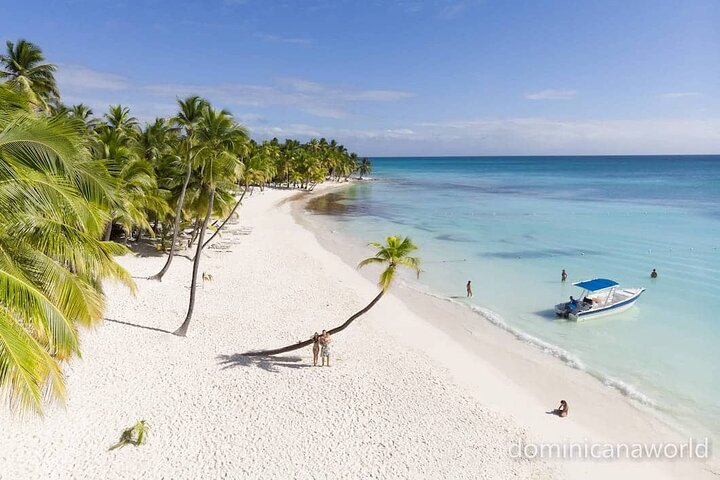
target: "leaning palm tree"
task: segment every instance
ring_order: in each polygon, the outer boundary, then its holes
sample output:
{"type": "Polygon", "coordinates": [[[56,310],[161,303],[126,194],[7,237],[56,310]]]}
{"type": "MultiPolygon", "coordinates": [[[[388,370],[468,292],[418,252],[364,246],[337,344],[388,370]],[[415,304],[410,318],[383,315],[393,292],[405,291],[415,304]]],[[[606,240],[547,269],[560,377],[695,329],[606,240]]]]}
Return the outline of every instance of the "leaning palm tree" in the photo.
{"type": "Polygon", "coordinates": [[[362,179],[364,175],[371,173],[372,169],[372,165],[369,159],[367,158],[363,158],[357,167],[357,170],[359,174],[359,179],[362,179]]]}
{"type": "Polygon", "coordinates": [[[234,181],[237,176],[236,172],[240,163],[236,153],[239,146],[247,142],[247,133],[245,129],[237,124],[226,110],[218,111],[208,107],[203,112],[197,131],[198,142],[197,149],[197,157],[201,164],[201,175],[202,183],[201,187],[207,207],[200,229],[197,247],[194,259],[188,310],[184,322],[173,334],[180,336],[186,335],[194,309],[197,278],[206,229],[214,206],[216,192],[223,187],[234,186],[234,181]]]}
{"type": "Polygon", "coordinates": [[[178,99],[178,103],[180,107],[180,111],[177,116],[173,119],[173,123],[185,133],[181,146],[183,153],[183,160],[185,164],[185,177],[178,198],[176,208],[172,239],[167,260],[161,270],[156,274],[149,278],[161,281],[171,264],[174,256],[178,232],[182,218],[182,212],[188,185],[192,174],[195,155],[197,151],[194,145],[195,141],[195,130],[202,117],[203,112],[210,106],[207,101],[198,96],[191,96],[183,100],[178,99]]]}
{"type": "MultiPolygon", "coordinates": [[[[402,266],[410,268],[419,276],[421,272],[420,263],[420,258],[409,255],[419,248],[407,237],[403,238],[399,236],[388,236],[385,244],[374,242],[368,244],[377,250],[374,256],[364,259],[358,264],[358,268],[373,264],[379,264],[386,265],[380,276],[378,284],[380,291],[376,297],[365,307],[351,316],[342,324],[327,331],[332,336],[344,330],[358,318],[368,312],[383,296],[388,290],[394,281],[398,267],[402,266]]],[[[245,352],[244,356],[270,356],[300,349],[313,343],[313,338],[276,349],[259,351],[245,352]]]]}
{"type": "Polygon", "coordinates": [[[28,41],[22,39],[15,43],[8,40],[6,44],[7,49],[5,54],[0,55],[0,79],[6,79],[8,84],[13,88],[26,94],[30,103],[43,110],[48,110],[48,103],[59,98],[59,93],[54,76],[57,66],[44,63],[45,58],[40,48],[28,41]]]}

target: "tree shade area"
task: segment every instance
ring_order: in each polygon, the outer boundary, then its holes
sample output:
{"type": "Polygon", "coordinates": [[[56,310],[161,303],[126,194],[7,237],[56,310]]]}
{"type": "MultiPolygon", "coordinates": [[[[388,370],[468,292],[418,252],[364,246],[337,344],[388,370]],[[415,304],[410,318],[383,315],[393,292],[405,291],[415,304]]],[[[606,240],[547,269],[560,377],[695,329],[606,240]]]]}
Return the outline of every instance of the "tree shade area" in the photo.
{"type": "Polygon", "coordinates": [[[77,328],[102,322],[104,308],[103,281],[112,279],[136,288],[130,275],[114,259],[128,251],[128,243],[154,237],[160,250],[170,251],[165,267],[154,278],[160,279],[170,266],[180,233],[188,233],[190,247],[197,241],[188,314],[176,334],[185,336],[192,316],[197,272],[211,217],[217,218],[221,226],[235,213],[246,193],[254,188],[294,188],[312,190],[319,182],[347,180],[354,172],[360,177],[371,171],[371,164],[332,140],[313,139],[306,143],[291,139],[256,142],[228,111],[214,108],[207,100],[194,96],[178,100],[178,114],[143,125],[126,106],[114,105],[98,117],[87,105],[64,105],[54,77],[57,67],[46,62],[41,49],[27,40],[7,41],[6,50],[0,57],[0,395],[15,411],[41,413],[46,402],[64,398],[62,363],[80,354],[77,328]]]}

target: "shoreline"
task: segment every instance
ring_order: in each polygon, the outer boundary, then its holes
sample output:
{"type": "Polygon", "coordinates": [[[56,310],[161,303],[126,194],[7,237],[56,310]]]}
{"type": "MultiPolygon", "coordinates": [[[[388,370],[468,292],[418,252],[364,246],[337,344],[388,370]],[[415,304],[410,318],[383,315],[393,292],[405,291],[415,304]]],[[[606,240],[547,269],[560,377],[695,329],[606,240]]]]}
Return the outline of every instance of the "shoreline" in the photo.
{"type": "MultiPolygon", "coordinates": [[[[570,403],[582,405],[583,415],[573,418],[580,428],[566,431],[569,436],[553,441],[565,441],[571,437],[579,441],[590,438],[600,442],[683,442],[692,437],[651,405],[653,401],[642,394],[623,391],[623,386],[631,390],[632,386],[613,379],[604,379],[575,363],[569,353],[512,327],[487,308],[469,305],[435,293],[428,287],[412,279],[400,279],[390,293],[421,319],[469,353],[472,360],[479,361],[503,379],[498,382],[491,374],[481,380],[469,368],[453,365],[445,358],[446,354],[426,339],[421,348],[449,370],[457,381],[474,393],[477,398],[503,414],[519,419],[521,424],[547,433],[548,422],[536,414],[543,408],[559,402],[560,397],[576,399],[570,403]],[[517,389],[526,397],[521,405],[505,402],[517,389]],[[484,391],[489,383],[502,394],[486,395],[484,391]],[[608,412],[612,412],[612,421],[608,421],[608,412]]],[[[313,233],[322,246],[352,267],[354,259],[361,258],[365,249],[359,248],[353,240],[328,228],[333,220],[324,220],[323,216],[306,210],[309,199],[295,201],[292,212],[296,222],[313,233]]],[[[705,473],[719,475],[720,469],[711,455],[708,465],[690,464],[686,467],[668,469],[674,478],[705,473]]],[[[362,276],[371,281],[374,276],[363,270],[362,276]]],[[[330,193],[338,188],[323,193],[330,193]]]]}
{"type": "Polygon", "coordinates": [[[596,392],[588,391],[570,401],[571,415],[564,420],[544,413],[559,401],[557,384],[545,383],[544,377],[527,380],[522,375],[529,367],[557,372],[556,382],[584,390],[587,379],[559,362],[552,368],[540,351],[518,358],[520,341],[494,343],[494,337],[508,334],[488,324],[474,338],[464,334],[462,322],[448,322],[450,311],[421,294],[407,305],[403,288],[394,288],[371,311],[334,339],[332,368],[313,368],[310,348],[273,358],[244,358],[239,352],[280,346],[339,323],[366,304],[377,292],[373,270],[358,272],[353,264],[371,252],[344,247],[348,265],[312,232],[292,215],[302,201],[343,186],[330,184],[309,193],[269,189],[247,197],[236,221],[203,254],[200,270],[214,276],[200,285],[194,316],[186,339],[171,335],[185,314],[192,263],[180,255],[161,283],[141,278],[160,269],[165,255],[128,256],[118,259],[138,279],[137,297],[118,285],[108,284],[106,322],[96,330],[82,330],[83,356],[65,367],[68,394],[65,406],[48,407],[45,419],[22,419],[0,412],[0,478],[130,478],[163,476],[167,478],[358,478],[578,478],[712,478],[699,462],[551,461],[512,458],[508,452],[517,443],[569,441],[575,439],[601,440],[591,420],[608,423],[607,439],[660,441],[659,431],[628,435],[649,426],[643,417],[620,406],[620,397],[595,406],[596,392]],[[146,445],[107,452],[125,428],[144,418],[151,429],[146,445]],[[489,361],[473,349],[479,340],[489,351],[489,361]],[[528,381],[535,382],[541,395],[530,394],[528,381]],[[618,409],[609,423],[607,409],[618,409]]]}

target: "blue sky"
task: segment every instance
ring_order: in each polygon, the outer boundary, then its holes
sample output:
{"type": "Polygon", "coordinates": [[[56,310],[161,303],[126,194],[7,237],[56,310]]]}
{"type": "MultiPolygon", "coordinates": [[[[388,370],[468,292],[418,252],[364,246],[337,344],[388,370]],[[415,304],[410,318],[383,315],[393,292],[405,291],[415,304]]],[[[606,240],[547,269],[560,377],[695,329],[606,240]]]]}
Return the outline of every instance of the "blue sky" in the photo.
{"type": "Polygon", "coordinates": [[[334,138],[362,155],[627,154],[720,153],[720,2],[713,0],[655,1],[377,0],[96,0],[0,1],[0,40],[24,38],[41,45],[49,61],[59,65],[58,80],[66,103],[87,103],[100,113],[111,103],[125,103],[143,120],[174,114],[176,97],[196,93],[233,112],[248,127],[255,138],[324,136],[334,138]]]}

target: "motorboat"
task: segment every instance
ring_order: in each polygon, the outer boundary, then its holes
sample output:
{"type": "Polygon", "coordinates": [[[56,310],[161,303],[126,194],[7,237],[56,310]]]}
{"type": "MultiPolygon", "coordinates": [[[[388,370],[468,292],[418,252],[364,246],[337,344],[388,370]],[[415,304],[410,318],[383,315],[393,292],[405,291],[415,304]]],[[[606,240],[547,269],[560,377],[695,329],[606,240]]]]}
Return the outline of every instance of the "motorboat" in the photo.
{"type": "Polygon", "coordinates": [[[633,306],[645,289],[641,287],[625,288],[613,280],[601,278],[590,279],[572,284],[582,289],[581,295],[576,299],[571,296],[569,301],[555,305],[556,316],[575,321],[623,312],[633,306]]]}

